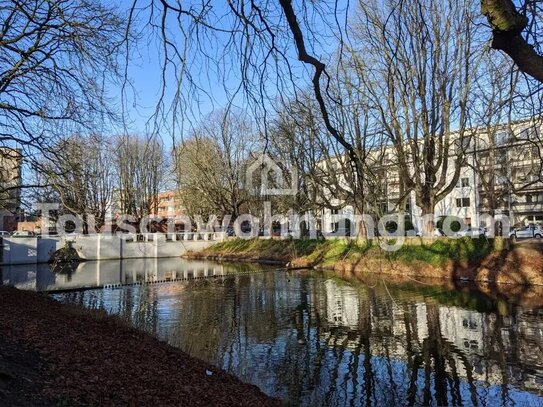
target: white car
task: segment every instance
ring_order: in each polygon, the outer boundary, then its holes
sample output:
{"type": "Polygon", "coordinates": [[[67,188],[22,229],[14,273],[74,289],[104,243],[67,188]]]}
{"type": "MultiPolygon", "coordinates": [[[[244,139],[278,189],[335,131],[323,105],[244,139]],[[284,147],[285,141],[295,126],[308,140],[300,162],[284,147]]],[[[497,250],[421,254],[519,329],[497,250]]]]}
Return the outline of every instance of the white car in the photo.
{"type": "Polygon", "coordinates": [[[4,231],[0,231],[0,237],[8,237],[10,236],[10,232],[4,231]]]}
{"type": "Polygon", "coordinates": [[[514,229],[509,235],[509,237],[514,238],[538,238],[538,239],[543,237],[543,229],[538,225],[534,225],[532,224],[527,226],[519,228],[514,229]]]}
{"type": "Polygon", "coordinates": [[[35,236],[34,232],[28,231],[16,231],[12,233],[11,237],[31,237],[35,236]]]}
{"type": "Polygon", "coordinates": [[[469,227],[463,230],[462,230],[455,233],[455,236],[462,237],[470,237],[475,238],[486,237],[488,232],[487,232],[486,228],[478,227],[469,227]]]}

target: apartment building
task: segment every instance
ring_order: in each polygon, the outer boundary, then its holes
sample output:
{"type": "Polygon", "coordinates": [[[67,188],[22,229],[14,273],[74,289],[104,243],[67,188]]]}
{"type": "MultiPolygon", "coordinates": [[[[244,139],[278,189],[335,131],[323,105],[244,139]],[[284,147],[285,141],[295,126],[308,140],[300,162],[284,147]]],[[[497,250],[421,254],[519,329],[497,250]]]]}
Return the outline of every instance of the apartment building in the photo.
{"type": "Polygon", "coordinates": [[[543,162],[542,125],[531,120],[516,123],[511,126],[502,126],[496,127],[475,140],[473,155],[474,165],[478,170],[478,193],[479,197],[477,210],[481,213],[490,214],[496,213],[508,215],[513,223],[543,223],[543,170],[542,166],[543,162]]]}
{"type": "Polygon", "coordinates": [[[183,222],[182,217],[184,213],[179,197],[179,193],[176,191],[170,190],[172,191],[165,191],[158,194],[156,198],[157,200],[157,211],[152,213],[151,214],[151,218],[155,217],[167,219],[171,219],[173,218],[177,229],[177,224],[181,229],[183,226],[183,222]]]}
{"type": "MultiPolygon", "coordinates": [[[[468,132],[472,135],[462,142],[468,143],[465,163],[460,169],[460,176],[454,188],[441,200],[436,204],[434,212],[435,220],[447,216],[458,217],[471,226],[490,226],[485,224],[482,215],[507,216],[512,226],[531,223],[543,223],[543,160],[543,125],[535,120],[524,120],[509,125],[493,126],[483,130],[468,132]]],[[[378,207],[378,215],[404,211],[417,230],[421,230],[421,208],[416,205],[415,191],[403,192],[399,171],[395,163],[395,151],[390,145],[379,150],[380,157],[374,171],[379,174],[383,185],[379,188],[378,207]]],[[[341,220],[349,217],[353,212],[353,206],[348,204],[342,205],[341,199],[327,199],[335,208],[325,208],[322,212],[321,228],[324,233],[336,232],[341,227],[341,220]]],[[[451,153],[446,174],[446,185],[451,183],[454,177],[456,155],[451,153]]],[[[459,148],[454,132],[451,136],[453,148],[459,148]]]]}
{"type": "Polygon", "coordinates": [[[181,216],[183,212],[181,205],[177,196],[179,194],[175,191],[166,191],[158,194],[156,198],[157,200],[157,209],[156,213],[152,213],[153,216],[166,217],[170,217],[181,216]]]}

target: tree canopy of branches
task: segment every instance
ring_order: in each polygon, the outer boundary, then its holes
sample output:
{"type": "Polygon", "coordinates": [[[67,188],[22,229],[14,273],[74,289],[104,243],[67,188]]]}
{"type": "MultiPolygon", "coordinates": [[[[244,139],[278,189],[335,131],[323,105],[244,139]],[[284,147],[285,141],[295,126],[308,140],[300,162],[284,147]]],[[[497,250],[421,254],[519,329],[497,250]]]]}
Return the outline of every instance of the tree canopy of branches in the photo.
{"type": "Polygon", "coordinates": [[[474,26],[464,23],[475,19],[478,12],[471,1],[442,0],[417,0],[413,2],[370,2],[360,6],[360,20],[356,34],[365,48],[355,51],[353,62],[359,75],[363,80],[363,89],[373,101],[378,119],[394,148],[400,173],[408,188],[414,190],[417,204],[422,210],[422,215],[433,213],[436,203],[450,193],[457,183],[464,160],[464,154],[469,144],[472,134],[468,132],[472,97],[471,88],[478,71],[481,54],[476,43],[477,36],[474,26]]]}
{"type": "Polygon", "coordinates": [[[53,135],[65,134],[71,126],[80,126],[91,129],[97,118],[103,119],[104,114],[111,113],[103,83],[115,79],[118,72],[117,51],[126,31],[123,21],[113,9],[105,7],[99,3],[76,0],[34,0],[30,1],[0,1],[1,26],[0,40],[0,142],[5,143],[15,142],[23,146],[47,146],[53,135]]]}
{"type": "MultiPolygon", "coordinates": [[[[383,193],[382,180],[386,167],[372,173],[373,163],[381,160],[389,146],[395,150],[394,166],[399,168],[401,196],[415,190],[417,204],[427,213],[456,185],[472,135],[466,130],[474,125],[470,113],[478,103],[472,91],[487,46],[484,15],[493,30],[493,47],[505,51],[520,70],[541,81],[541,54],[538,41],[540,1],[482,0],[482,12],[472,0],[387,0],[341,4],[337,1],[295,2],[289,0],[231,1],[218,5],[205,1],[157,0],[134,0],[129,7],[128,21],[124,22],[111,8],[81,0],[37,0],[20,2],[1,2],[2,30],[0,41],[0,135],[4,143],[11,142],[59,155],[59,150],[47,148],[58,134],[75,134],[80,127],[92,128],[94,119],[111,115],[104,83],[118,78],[119,44],[130,46],[132,30],[150,28],[160,41],[162,88],[155,118],[172,117],[170,130],[179,149],[175,156],[181,187],[198,192],[199,203],[225,212],[238,213],[245,200],[239,186],[240,154],[248,153],[239,145],[242,123],[227,115],[196,126],[189,139],[180,144],[175,135],[188,133],[185,128],[204,95],[215,102],[223,94],[229,105],[241,101],[252,113],[265,136],[263,144],[285,158],[290,153],[282,147],[293,146],[289,159],[312,176],[304,181],[306,196],[296,203],[301,207],[317,186],[340,199],[348,201],[361,213],[383,193]],[[344,174],[344,178],[317,176],[323,167],[344,174]],[[276,120],[270,120],[270,107],[277,103],[283,108],[276,120]],[[211,194],[202,196],[204,180],[211,194]],[[166,106],[166,96],[171,94],[172,106],[166,106]],[[312,146],[302,145],[307,135],[312,146]]],[[[119,201],[123,212],[145,217],[153,208],[152,198],[159,190],[163,151],[155,137],[144,139],[126,135],[116,141],[119,201]]],[[[526,84],[524,91],[532,98],[542,92],[526,84]]]]}
{"type": "Polygon", "coordinates": [[[218,216],[231,215],[234,219],[242,213],[243,208],[247,209],[247,205],[251,198],[250,193],[245,188],[245,171],[252,152],[255,147],[255,130],[253,124],[240,113],[226,110],[213,113],[203,120],[200,126],[196,128],[190,137],[179,145],[176,152],[176,168],[181,200],[188,214],[206,216],[214,214],[218,216]]]}
{"type": "Polygon", "coordinates": [[[90,226],[98,230],[105,224],[107,211],[111,210],[114,184],[112,162],[112,155],[107,147],[109,140],[103,136],[95,135],[87,137],[78,135],[74,135],[61,141],[56,147],[63,152],[64,159],[52,161],[48,160],[43,163],[40,172],[46,179],[44,185],[49,185],[55,192],[61,206],[61,212],[81,216],[83,221],[83,232],[88,233],[96,230],[89,230],[89,222],[88,215],[92,215],[95,221],[90,226]]]}
{"type": "Polygon", "coordinates": [[[158,206],[157,198],[167,173],[168,165],[162,142],[155,136],[119,135],[114,142],[115,151],[114,162],[116,171],[115,175],[117,179],[116,192],[114,199],[118,203],[121,214],[134,216],[137,220],[157,212],[158,206]]]}
{"type": "Polygon", "coordinates": [[[126,22],[113,7],[106,7],[102,3],[83,0],[0,0],[0,145],[20,149],[26,162],[36,162],[37,158],[47,154],[52,159],[61,159],[62,151],[56,148],[67,134],[89,133],[104,126],[107,119],[115,116],[113,105],[106,92],[107,86],[121,78],[118,58],[123,49],[119,46],[126,37],[126,22]]]}

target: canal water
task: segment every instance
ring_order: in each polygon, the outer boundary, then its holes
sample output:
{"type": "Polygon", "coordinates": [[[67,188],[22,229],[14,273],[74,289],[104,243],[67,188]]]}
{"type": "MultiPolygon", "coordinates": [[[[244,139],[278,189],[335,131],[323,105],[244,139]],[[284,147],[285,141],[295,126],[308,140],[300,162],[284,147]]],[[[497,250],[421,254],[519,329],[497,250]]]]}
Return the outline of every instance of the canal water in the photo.
{"type": "Polygon", "coordinates": [[[247,264],[221,265],[215,263],[183,261],[175,259],[146,264],[142,261],[89,264],[65,274],[42,271],[17,277],[18,270],[3,271],[4,284],[11,280],[22,288],[61,290],[85,286],[86,290],[51,293],[57,300],[105,310],[191,354],[258,386],[266,393],[294,405],[377,405],[502,405],[543,406],[543,306],[543,296],[533,292],[517,303],[508,302],[466,287],[447,288],[412,282],[399,284],[386,283],[378,276],[369,283],[351,282],[314,271],[282,271],[247,264]]]}

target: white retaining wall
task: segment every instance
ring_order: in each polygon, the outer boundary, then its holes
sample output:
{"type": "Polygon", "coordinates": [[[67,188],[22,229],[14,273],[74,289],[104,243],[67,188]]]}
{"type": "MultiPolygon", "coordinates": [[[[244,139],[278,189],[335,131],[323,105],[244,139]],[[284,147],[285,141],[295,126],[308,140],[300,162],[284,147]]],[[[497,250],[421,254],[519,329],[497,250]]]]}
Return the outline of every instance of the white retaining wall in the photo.
{"type": "Polygon", "coordinates": [[[217,233],[180,233],[182,234],[108,235],[93,235],[50,237],[26,237],[6,238],[2,239],[2,255],[0,265],[47,263],[54,252],[68,244],[75,248],[82,259],[89,260],[100,260],[178,257],[188,251],[196,251],[201,250],[223,239],[223,234],[217,233]]]}

